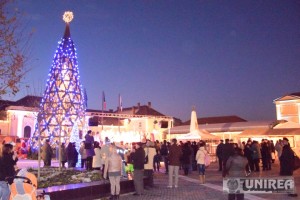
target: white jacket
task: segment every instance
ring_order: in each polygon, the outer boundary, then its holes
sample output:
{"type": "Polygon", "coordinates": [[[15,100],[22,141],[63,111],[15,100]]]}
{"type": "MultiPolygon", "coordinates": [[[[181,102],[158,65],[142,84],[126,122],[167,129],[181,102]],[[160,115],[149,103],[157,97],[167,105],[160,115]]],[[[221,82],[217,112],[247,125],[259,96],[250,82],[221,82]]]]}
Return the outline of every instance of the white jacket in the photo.
{"type": "Polygon", "coordinates": [[[102,161],[101,154],[101,150],[100,148],[96,148],[94,149],[95,153],[95,156],[93,156],[93,160],[92,165],[93,168],[102,168],[103,163],[102,161]]]}
{"type": "Polygon", "coordinates": [[[146,164],[144,164],[144,169],[147,170],[152,170],[153,168],[153,164],[154,156],[156,155],[156,151],[154,147],[146,147],[144,148],[145,154],[146,157],[148,152],[148,163],[146,164]]]}
{"type": "Polygon", "coordinates": [[[205,164],[205,156],[207,153],[207,152],[204,147],[200,147],[198,151],[197,150],[196,158],[197,164],[205,164]]]}
{"type": "Polygon", "coordinates": [[[114,172],[120,172],[120,176],[121,175],[122,165],[122,159],[120,155],[115,152],[111,154],[105,161],[104,175],[102,176],[105,178],[107,177],[107,173],[114,172]]]}

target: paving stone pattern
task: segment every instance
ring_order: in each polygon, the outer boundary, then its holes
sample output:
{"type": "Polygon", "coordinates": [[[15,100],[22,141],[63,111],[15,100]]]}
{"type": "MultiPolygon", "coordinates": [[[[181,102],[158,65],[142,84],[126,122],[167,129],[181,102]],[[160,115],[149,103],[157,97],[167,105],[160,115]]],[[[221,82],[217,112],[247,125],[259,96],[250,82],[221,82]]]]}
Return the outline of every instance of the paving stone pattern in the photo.
{"type": "MultiPolygon", "coordinates": [[[[217,163],[213,163],[206,171],[206,184],[202,185],[199,182],[198,174],[195,170],[190,174],[188,176],[184,176],[182,170],[180,172],[179,184],[178,188],[167,188],[168,182],[168,175],[164,174],[164,169],[154,174],[155,178],[154,177],[155,188],[145,190],[145,194],[141,196],[134,196],[133,193],[125,194],[121,195],[119,199],[124,200],[138,199],[143,200],[207,200],[225,200],[228,198],[228,194],[223,192],[222,189],[223,185],[222,181],[223,181],[221,174],[217,169],[217,163]]],[[[300,199],[300,197],[295,198],[289,197],[285,194],[246,194],[244,199],[255,200],[262,200],[267,199],[271,200],[292,199],[300,199]]],[[[275,163],[271,166],[273,167],[271,171],[267,171],[255,172],[251,173],[250,177],[273,177],[278,176],[279,170],[279,163],[275,161],[275,163]]],[[[296,187],[300,188],[300,169],[294,172],[294,176],[296,183],[296,187]]]]}

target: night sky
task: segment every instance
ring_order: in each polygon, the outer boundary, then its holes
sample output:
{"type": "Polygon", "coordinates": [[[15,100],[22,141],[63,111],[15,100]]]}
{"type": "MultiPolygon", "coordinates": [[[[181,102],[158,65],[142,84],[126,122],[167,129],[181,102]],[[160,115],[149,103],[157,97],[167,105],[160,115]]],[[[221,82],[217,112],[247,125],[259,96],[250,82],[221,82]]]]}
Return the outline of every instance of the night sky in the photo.
{"type": "Polygon", "coordinates": [[[26,31],[34,31],[30,44],[30,61],[28,67],[32,68],[23,82],[23,90],[15,97],[9,97],[10,100],[16,100],[28,94],[42,95],[56,49],[65,29],[65,24],[62,19],[63,12],[70,9],[74,14],[74,18],[70,25],[72,38],[77,49],[81,82],[88,94],[88,109],[101,109],[102,90],[105,92],[107,108],[116,110],[118,104],[118,94],[122,95],[123,107],[131,107],[140,102],[143,106],[152,101],[152,107],[163,114],[179,118],[185,121],[190,118],[192,107],[196,107],[197,117],[236,115],[250,121],[265,120],[276,120],[274,99],[293,92],[300,92],[300,1],[292,0],[283,1],[275,0],[230,0],[226,1],[206,0],[138,0],[134,1],[122,0],[76,0],[17,0],[15,5],[24,15],[26,31]]]}

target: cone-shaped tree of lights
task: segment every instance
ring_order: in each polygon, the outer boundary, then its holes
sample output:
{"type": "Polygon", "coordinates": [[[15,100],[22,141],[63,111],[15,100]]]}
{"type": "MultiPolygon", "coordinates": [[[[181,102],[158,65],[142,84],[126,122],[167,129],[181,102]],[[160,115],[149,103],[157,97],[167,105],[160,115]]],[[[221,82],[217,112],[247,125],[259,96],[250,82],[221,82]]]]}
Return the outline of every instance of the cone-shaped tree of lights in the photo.
{"type": "Polygon", "coordinates": [[[48,138],[53,142],[54,137],[63,137],[67,140],[69,139],[74,124],[77,123],[79,127],[84,127],[85,106],[85,101],[84,92],[80,83],[79,78],[80,78],[76,53],[73,41],[70,36],[70,31],[69,24],[73,18],[73,12],[65,12],[63,18],[66,23],[66,27],[64,35],[62,39],[59,43],[58,47],[55,53],[52,65],[46,85],[46,89],[40,105],[39,115],[41,120],[39,131],[35,131],[35,140],[40,132],[41,138],[48,138]]]}

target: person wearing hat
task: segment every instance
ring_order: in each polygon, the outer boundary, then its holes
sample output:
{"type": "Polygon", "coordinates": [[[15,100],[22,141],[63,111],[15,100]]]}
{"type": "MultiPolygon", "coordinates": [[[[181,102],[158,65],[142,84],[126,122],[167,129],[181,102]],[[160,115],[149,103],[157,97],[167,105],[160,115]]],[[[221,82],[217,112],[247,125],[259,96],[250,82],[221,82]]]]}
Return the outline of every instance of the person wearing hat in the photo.
{"type": "MultiPolygon", "coordinates": [[[[280,175],[283,176],[293,176],[294,166],[294,151],[291,149],[288,138],[284,137],[282,141],[283,144],[282,153],[279,159],[280,161],[280,175]]],[[[288,196],[292,197],[296,197],[298,196],[297,193],[290,193],[292,194],[288,194],[288,196]]],[[[295,189],[296,191],[296,188],[295,189]]]]}
{"type": "Polygon", "coordinates": [[[137,142],[135,146],[136,146],[136,150],[135,151],[132,155],[131,158],[133,162],[134,172],[133,171],[134,177],[134,181],[135,191],[137,191],[133,194],[136,195],[141,196],[144,192],[144,185],[143,181],[144,173],[145,152],[141,142],[137,142]]]}
{"type": "Polygon", "coordinates": [[[150,187],[154,187],[153,174],[153,165],[154,157],[156,153],[156,151],[154,147],[154,143],[152,141],[148,140],[146,143],[145,152],[148,157],[148,162],[144,164],[144,175],[148,178],[150,187]]]}

